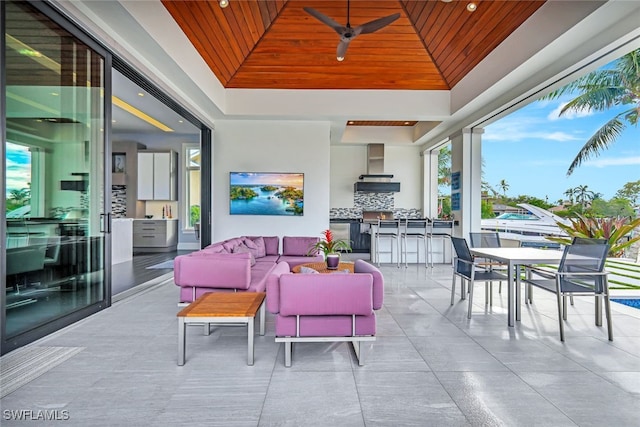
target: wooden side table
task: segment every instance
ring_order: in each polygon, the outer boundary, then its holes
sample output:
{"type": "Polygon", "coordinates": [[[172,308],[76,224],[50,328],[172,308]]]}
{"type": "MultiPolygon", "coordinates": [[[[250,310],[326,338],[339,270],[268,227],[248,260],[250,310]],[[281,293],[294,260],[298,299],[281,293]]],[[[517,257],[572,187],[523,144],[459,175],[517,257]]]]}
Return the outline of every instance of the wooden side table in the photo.
{"type": "Polygon", "coordinates": [[[260,310],[260,322],[259,331],[260,335],[265,335],[265,310],[264,301],[266,293],[244,292],[228,293],[212,292],[203,295],[178,313],[178,365],[183,366],[185,362],[186,344],[186,325],[192,323],[205,323],[205,334],[208,334],[210,323],[223,324],[235,324],[239,323],[247,325],[248,345],[247,362],[250,366],[254,364],[254,324],[256,313],[260,310]]]}
{"type": "Polygon", "coordinates": [[[327,268],[326,262],[318,262],[316,263],[307,263],[294,266],[291,270],[294,273],[300,273],[301,267],[305,267],[314,269],[320,273],[326,274],[331,273],[340,272],[344,270],[349,270],[350,273],[354,273],[354,262],[340,262],[337,269],[332,270],[327,268]]]}

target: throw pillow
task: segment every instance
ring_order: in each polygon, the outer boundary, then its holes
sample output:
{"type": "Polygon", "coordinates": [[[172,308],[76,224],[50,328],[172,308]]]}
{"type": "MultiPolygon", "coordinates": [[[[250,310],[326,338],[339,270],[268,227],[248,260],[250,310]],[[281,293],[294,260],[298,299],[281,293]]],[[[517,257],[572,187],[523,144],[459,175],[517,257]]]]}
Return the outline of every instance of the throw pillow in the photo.
{"type": "Polygon", "coordinates": [[[263,237],[262,236],[258,236],[252,237],[247,236],[246,239],[250,240],[256,245],[257,249],[257,254],[254,256],[257,258],[261,258],[266,256],[267,254],[266,245],[263,237]]]}
{"type": "Polygon", "coordinates": [[[312,268],[301,266],[300,269],[300,273],[307,274],[320,274],[318,271],[312,268]]]}
{"type": "Polygon", "coordinates": [[[250,249],[243,245],[237,245],[233,250],[233,254],[240,253],[248,253],[250,256],[250,265],[253,266],[257,263],[256,262],[254,255],[251,253],[250,249]]]}
{"type": "Polygon", "coordinates": [[[349,274],[351,273],[350,270],[346,269],[342,270],[338,270],[331,273],[333,274],[349,274]]]}
{"type": "Polygon", "coordinates": [[[251,253],[255,258],[259,258],[260,256],[260,251],[257,245],[254,241],[249,238],[245,237],[243,237],[243,244],[248,248],[251,253]]]}

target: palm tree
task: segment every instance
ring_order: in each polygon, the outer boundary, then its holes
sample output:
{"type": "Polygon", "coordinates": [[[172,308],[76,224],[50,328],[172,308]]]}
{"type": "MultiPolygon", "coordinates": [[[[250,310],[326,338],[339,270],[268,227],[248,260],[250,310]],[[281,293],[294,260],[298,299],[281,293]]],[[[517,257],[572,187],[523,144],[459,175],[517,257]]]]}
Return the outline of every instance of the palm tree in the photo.
{"type": "Polygon", "coordinates": [[[613,107],[630,104],[630,108],[617,114],[606,123],[591,136],[578,153],[568,169],[567,176],[571,175],[575,169],[584,161],[606,149],[616,140],[628,125],[637,125],[640,108],[640,48],[619,58],[615,63],[614,68],[596,70],[557,90],[540,99],[557,99],[566,94],[580,93],[560,110],[559,116],[571,111],[578,112],[587,110],[606,111],[613,107]]]}
{"type": "Polygon", "coordinates": [[[580,185],[574,188],[574,192],[577,202],[581,204],[583,211],[586,207],[587,203],[593,200],[595,195],[594,191],[588,190],[588,185],[580,185]]]}
{"type": "Polygon", "coordinates": [[[575,190],[572,188],[568,188],[563,194],[568,197],[571,204],[575,203],[574,202],[575,190]]]}
{"type": "Polygon", "coordinates": [[[9,199],[17,206],[24,206],[30,202],[30,189],[26,188],[20,189],[14,189],[10,191],[9,199]]]}
{"type": "Polygon", "coordinates": [[[446,186],[450,185],[451,179],[451,151],[449,147],[450,146],[446,146],[441,148],[438,155],[438,186],[446,186]]]}
{"type": "Polygon", "coordinates": [[[509,185],[506,180],[502,179],[499,183],[498,186],[502,191],[503,192],[503,196],[506,197],[506,192],[509,188],[509,185]]]}

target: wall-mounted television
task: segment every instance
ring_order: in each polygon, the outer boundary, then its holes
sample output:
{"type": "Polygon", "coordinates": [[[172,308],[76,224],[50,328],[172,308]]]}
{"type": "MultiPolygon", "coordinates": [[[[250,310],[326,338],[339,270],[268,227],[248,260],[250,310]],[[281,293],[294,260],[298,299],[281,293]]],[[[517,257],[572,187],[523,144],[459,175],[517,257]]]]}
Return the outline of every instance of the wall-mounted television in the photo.
{"type": "Polygon", "coordinates": [[[253,172],[230,172],[230,215],[269,215],[302,216],[304,209],[304,173],[253,172]]]}

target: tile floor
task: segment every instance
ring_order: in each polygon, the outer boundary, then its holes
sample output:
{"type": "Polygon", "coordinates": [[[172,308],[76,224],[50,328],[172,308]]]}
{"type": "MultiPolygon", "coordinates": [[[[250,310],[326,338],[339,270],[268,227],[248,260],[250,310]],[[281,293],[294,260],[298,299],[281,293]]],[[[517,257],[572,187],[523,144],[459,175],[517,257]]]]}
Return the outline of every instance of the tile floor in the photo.
{"type": "Polygon", "coordinates": [[[506,326],[506,293],[494,293],[494,308],[484,306],[482,285],[478,283],[472,320],[466,318],[466,300],[450,306],[451,266],[441,264],[432,270],[415,264],[406,269],[383,265],[385,280],[385,304],[378,314],[378,341],[370,343],[365,366],[359,367],[351,348],[345,343],[304,343],[294,345],[293,366],[285,369],[282,345],[274,343],[272,317],[267,317],[267,336],[256,338],[255,366],[246,366],[246,329],[238,327],[216,327],[210,336],[203,336],[201,326],[188,328],[186,365],[177,367],[177,289],[170,280],[115,303],[112,307],[31,345],[85,347],[81,352],[2,399],[2,426],[21,425],[107,426],[476,426],[640,426],[640,310],[613,303],[614,342],[607,341],[606,328],[593,325],[593,298],[578,298],[570,310],[565,343],[559,342],[554,297],[538,290],[534,305],[524,307],[522,319],[513,329],[506,326]],[[66,411],[69,420],[51,422],[10,420],[8,415],[15,410],[66,411]]]}

